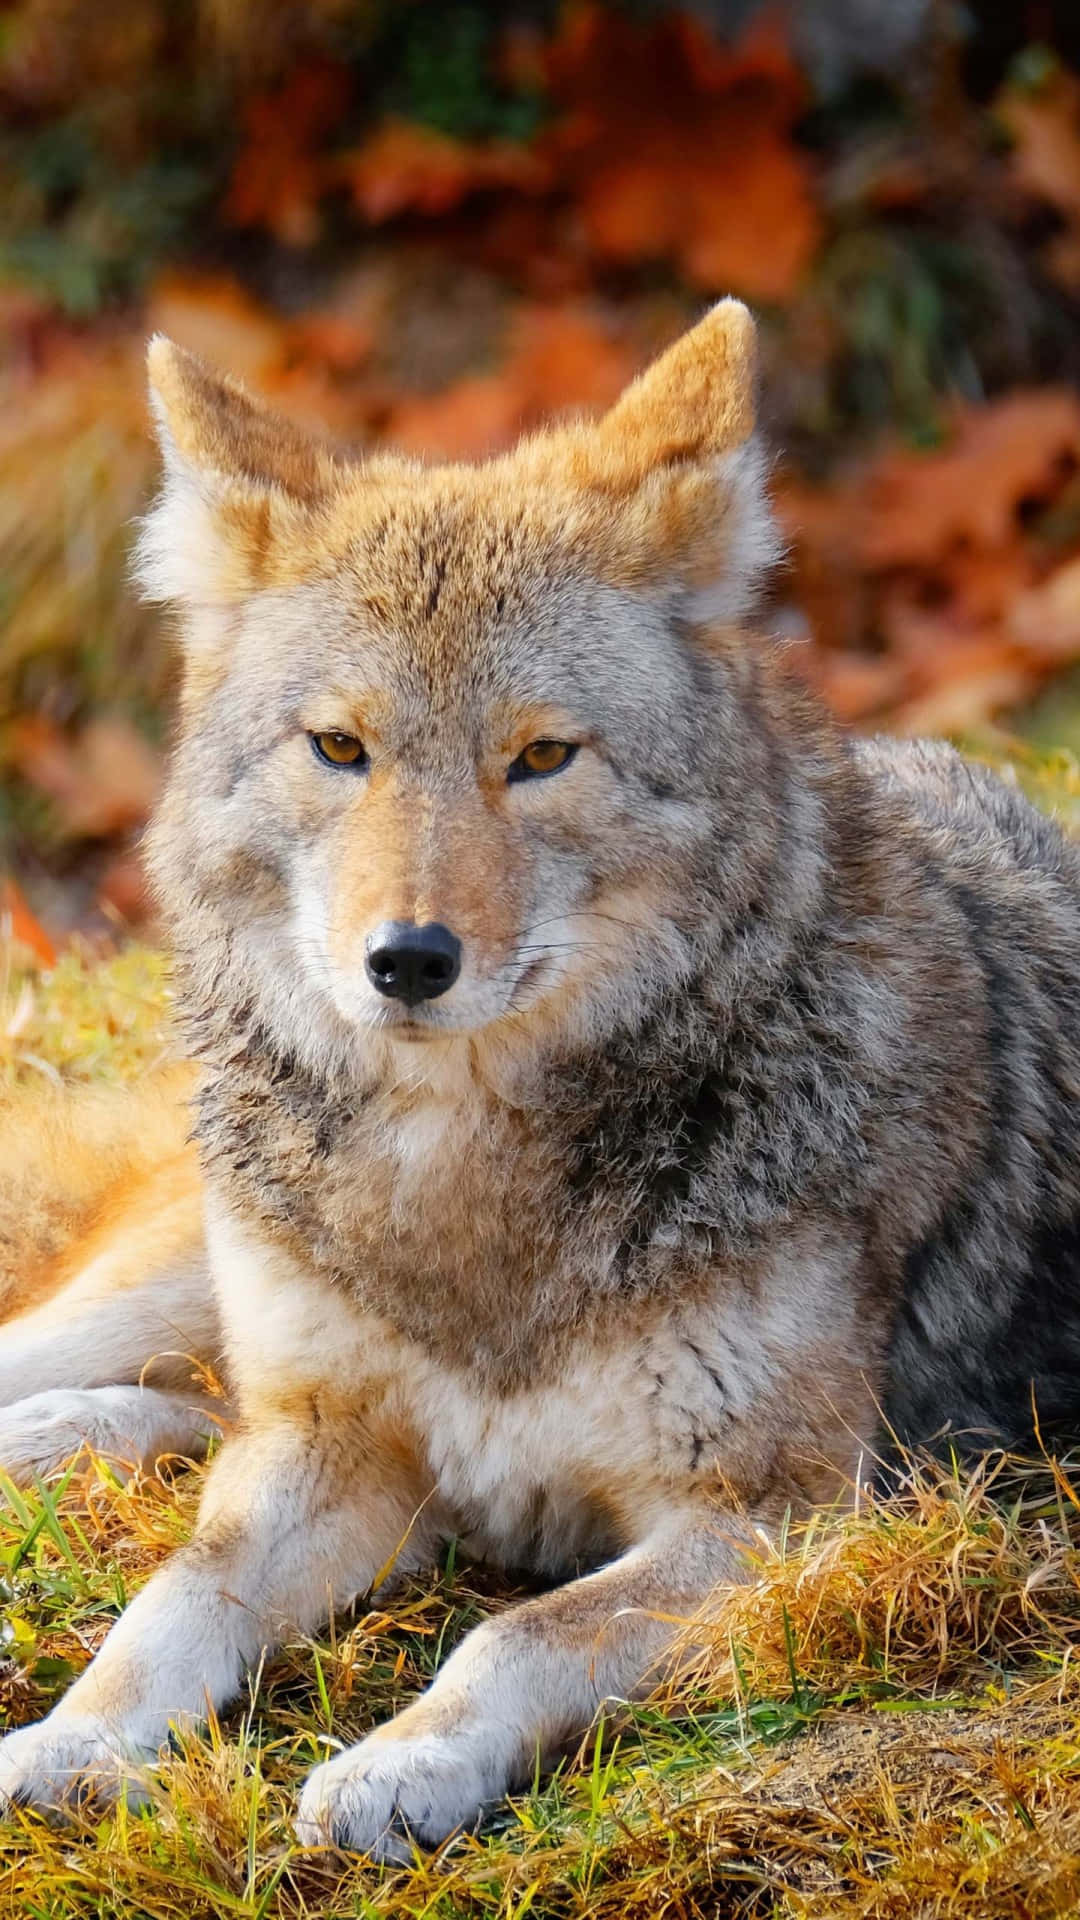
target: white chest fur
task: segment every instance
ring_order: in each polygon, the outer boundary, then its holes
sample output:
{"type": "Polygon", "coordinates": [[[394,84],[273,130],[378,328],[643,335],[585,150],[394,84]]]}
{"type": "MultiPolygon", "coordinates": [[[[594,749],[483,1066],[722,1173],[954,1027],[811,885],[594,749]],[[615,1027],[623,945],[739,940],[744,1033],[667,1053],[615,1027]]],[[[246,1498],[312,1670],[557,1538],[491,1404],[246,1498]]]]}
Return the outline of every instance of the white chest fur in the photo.
{"type": "MultiPolygon", "coordinates": [[[[443,1364],[273,1244],[256,1239],[230,1216],[212,1216],[208,1223],[212,1262],[242,1411],[249,1420],[302,1417],[302,1408],[317,1406],[344,1473],[360,1479],[374,1422],[390,1451],[414,1462],[412,1494],[441,1534],[458,1534],[472,1550],[496,1561],[552,1573],[601,1557],[642,1533],[719,1472],[745,1484],[765,1450],[796,1425],[800,1402],[789,1399],[811,1336],[792,1308],[790,1262],[777,1269],[775,1299],[766,1281],[754,1297],[722,1281],[696,1304],[663,1308],[601,1338],[581,1338],[559,1367],[514,1393],[498,1393],[477,1373],[443,1364]]],[[[830,1316],[850,1326],[852,1299],[818,1275],[819,1337],[828,1341],[830,1316]]]]}
{"type": "Polygon", "coordinates": [[[229,1359],[243,1409],[298,1406],[307,1392],[336,1409],[373,1402],[413,1445],[428,1483],[417,1494],[436,1503],[446,1531],[457,1533],[476,1551],[512,1564],[550,1569],[604,1552],[671,1498],[673,1487],[712,1467],[727,1428],[746,1399],[751,1384],[743,1378],[725,1379],[715,1330],[670,1313],[614,1342],[581,1345],[556,1376],[509,1395],[495,1394],[469,1373],[444,1367],[272,1246],[223,1215],[210,1220],[210,1243],[229,1347],[229,1359]]]}

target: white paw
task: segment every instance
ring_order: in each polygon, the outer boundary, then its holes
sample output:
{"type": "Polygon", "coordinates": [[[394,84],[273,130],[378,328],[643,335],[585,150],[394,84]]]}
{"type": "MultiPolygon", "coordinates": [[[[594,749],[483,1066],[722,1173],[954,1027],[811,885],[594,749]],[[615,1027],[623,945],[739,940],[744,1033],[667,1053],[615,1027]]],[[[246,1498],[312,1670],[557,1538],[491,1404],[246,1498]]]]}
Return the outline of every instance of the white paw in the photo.
{"type": "Polygon", "coordinates": [[[89,1802],[108,1803],[123,1793],[129,1804],[137,1804],[148,1796],[145,1782],[135,1777],[144,1758],[127,1751],[100,1723],[89,1718],[57,1713],[42,1721],[13,1731],[0,1740],[0,1818],[10,1815],[13,1808],[28,1807],[44,1812],[55,1812],[89,1802]]]}
{"type": "Polygon", "coordinates": [[[125,1470],[151,1464],[163,1454],[201,1454],[214,1427],[213,1418],[177,1394],[131,1385],[81,1389],[52,1389],[0,1406],[0,1467],[19,1485],[50,1474],[87,1448],[125,1470]]]}
{"type": "Polygon", "coordinates": [[[0,1409],[0,1466],[16,1484],[25,1484],[54,1472],[89,1444],[98,1447],[101,1436],[94,1430],[96,1414],[98,1427],[102,1410],[96,1403],[96,1397],[87,1392],[57,1389],[36,1394],[0,1409]]]}
{"type": "Polygon", "coordinates": [[[314,1769],[303,1789],[295,1825],[301,1845],[327,1846],[366,1853],[383,1862],[406,1863],[413,1859],[414,1845],[434,1847],[458,1829],[472,1827],[485,1807],[501,1799],[513,1784],[505,1729],[475,1725],[446,1732],[396,1733],[393,1721],[336,1758],[314,1769]]]}

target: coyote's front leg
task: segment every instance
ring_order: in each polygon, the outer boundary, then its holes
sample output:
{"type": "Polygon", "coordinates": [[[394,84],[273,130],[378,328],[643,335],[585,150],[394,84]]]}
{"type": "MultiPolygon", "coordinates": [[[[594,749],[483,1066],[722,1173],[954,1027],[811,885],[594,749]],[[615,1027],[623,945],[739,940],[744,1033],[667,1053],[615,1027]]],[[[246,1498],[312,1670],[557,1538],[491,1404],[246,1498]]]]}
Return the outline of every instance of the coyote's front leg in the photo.
{"type": "Polygon", "coordinates": [[[605,1701],[624,1701],[642,1693],[660,1674],[681,1620],[691,1619],[716,1585],[746,1575],[734,1541],[745,1536],[746,1516],[726,1528],[722,1516],[705,1513],[674,1521],[610,1566],[480,1624],[463,1642],[424,1694],[391,1721],[311,1774],[302,1794],[297,1831],[307,1844],[331,1843],[393,1861],[410,1859],[413,1842],[433,1846],[530,1777],[539,1759],[549,1761],[588,1726],[605,1701]]]}
{"type": "Polygon", "coordinates": [[[409,1531],[416,1504],[415,1489],[392,1480],[388,1462],[346,1479],[309,1427],[292,1424],[230,1438],[211,1471],[196,1534],[148,1583],[111,1632],[92,1664],[44,1721],[12,1732],[0,1742],[0,1807],[4,1801],[48,1809],[88,1794],[109,1798],[138,1764],[156,1755],[172,1728],[196,1722],[236,1693],[245,1669],[291,1630],[311,1631],[337,1606],[368,1589],[408,1535],[403,1565],[423,1557],[417,1530],[409,1531]]]}

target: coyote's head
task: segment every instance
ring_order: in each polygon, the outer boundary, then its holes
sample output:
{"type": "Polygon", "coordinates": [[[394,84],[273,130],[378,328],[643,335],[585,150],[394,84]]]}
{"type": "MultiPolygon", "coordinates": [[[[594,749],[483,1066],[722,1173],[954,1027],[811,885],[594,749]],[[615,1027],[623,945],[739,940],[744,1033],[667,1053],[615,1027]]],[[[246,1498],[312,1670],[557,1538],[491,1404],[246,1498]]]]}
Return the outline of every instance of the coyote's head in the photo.
{"type": "Polygon", "coordinates": [[[740,303],[725,300],[661,357],[598,423],[561,425],[484,464],[430,468],[387,455],[355,460],[326,448],[161,337],[150,345],[150,376],[167,472],[163,493],[141,532],[140,575],[148,594],[182,608],[185,673],[178,752],[153,843],[154,866],[176,939],[189,960],[243,974],[248,1004],[283,1048],[316,1061],[463,1034],[517,1047],[528,1035],[596,1033],[663,993],[700,963],[694,940],[706,900],[722,895],[733,922],[747,908],[762,867],[746,850],[766,838],[769,742],[745,722],[751,666],[736,626],[774,549],[753,425],[753,322],[740,303]]]}

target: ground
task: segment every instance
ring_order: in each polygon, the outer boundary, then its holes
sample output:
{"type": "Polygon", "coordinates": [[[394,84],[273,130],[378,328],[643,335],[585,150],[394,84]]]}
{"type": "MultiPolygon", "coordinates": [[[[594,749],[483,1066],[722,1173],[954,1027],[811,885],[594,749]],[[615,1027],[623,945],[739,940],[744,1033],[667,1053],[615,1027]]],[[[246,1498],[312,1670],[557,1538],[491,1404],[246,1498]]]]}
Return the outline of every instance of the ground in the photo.
{"type": "MultiPolygon", "coordinates": [[[[975,1475],[914,1466],[909,1489],[891,1502],[873,1499],[763,1550],[752,1585],[732,1598],[680,1698],[648,1702],[619,1727],[595,1728],[558,1773],[410,1870],[387,1870],[294,1846],[289,1821],[305,1772],[405,1702],[479,1613],[512,1599],[478,1569],[459,1567],[452,1552],[437,1578],[408,1586],[383,1609],[352,1614],[271,1662],[236,1708],[162,1764],[149,1808],[55,1830],[29,1813],[0,1828],[0,1912],[43,1920],[226,1920],[226,1916],[519,1920],[519,1916],[769,1916],[771,1920],[1048,1920],[1080,1909],[1080,1679],[1072,1655],[1080,1618],[1080,1500],[1068,1463],[993,1460],[975,1475]]],[[[41,1715],[91,1655],[126,1600],[192,1525],[200,1470],[129,1483],[82,1465],[28,1494],[0,1488],[0,1727],[41,1715]]],[[[74,947],[51,969],[31,966],[13,945],[0,972],[0,1088],[9,1100],[44,1073],[68,1080],[132,1077],[168,1047],[169,973],[160,955],[136,946],[98,960],[74,947]]]]}

